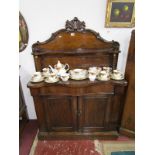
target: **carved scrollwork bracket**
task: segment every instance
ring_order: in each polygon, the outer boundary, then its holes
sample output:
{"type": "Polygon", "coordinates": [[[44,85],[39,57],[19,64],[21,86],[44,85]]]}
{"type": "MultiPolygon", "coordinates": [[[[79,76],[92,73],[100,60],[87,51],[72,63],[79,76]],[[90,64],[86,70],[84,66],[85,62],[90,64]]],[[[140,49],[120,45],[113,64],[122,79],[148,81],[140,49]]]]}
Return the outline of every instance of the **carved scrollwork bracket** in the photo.
{"type": "Polygon", "coordinates": [[[67,19],[65,27],[67,31],[79,31],[79,32],[84,30],[85,28],[85,22],[84,21],[80,21],[77,17],[74,17],[74,19],[70,21],[68,20],[67,19]]]}

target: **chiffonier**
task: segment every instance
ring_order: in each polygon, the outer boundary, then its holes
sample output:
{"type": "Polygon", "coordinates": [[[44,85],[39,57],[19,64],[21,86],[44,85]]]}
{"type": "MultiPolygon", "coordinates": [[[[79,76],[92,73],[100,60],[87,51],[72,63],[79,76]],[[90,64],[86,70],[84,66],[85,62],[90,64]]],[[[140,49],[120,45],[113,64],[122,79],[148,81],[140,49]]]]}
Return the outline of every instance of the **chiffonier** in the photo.
{"type": "MultiPolygon", "coordinates": [[[[89,79],[77,81],[68,79],[70,80],[66,82],[60,81],[56,83],[44,83],[46,82],[35,83],[29,82],[28,86],[33,97],[39,128],[38,138],[41,139],[92,139],[96,138],[101,139],[113,139],[117,138],[120,125],[123,108],[124,90],[127,84],[127,80],[121,80],[117,81],[113,80],[105,81],[100,81],[96,80],[92,83],[89,79]]],[[[59,60],[63,63],[69,63],[70,69],[81,68],[87,69],[92,66],[109,66],[115,69],[117,65],[119,50],[119,43],[115,41],[105,41],[99,34],[92,30],[85,28],[85,22],[79,20],[75,17],[72,21],[66,21],[65,28],[53,33],[49,39],[44,42],[36,42],[32,47],[36,71],[40,71],[49,65],[53,66],[59,60]]]]}

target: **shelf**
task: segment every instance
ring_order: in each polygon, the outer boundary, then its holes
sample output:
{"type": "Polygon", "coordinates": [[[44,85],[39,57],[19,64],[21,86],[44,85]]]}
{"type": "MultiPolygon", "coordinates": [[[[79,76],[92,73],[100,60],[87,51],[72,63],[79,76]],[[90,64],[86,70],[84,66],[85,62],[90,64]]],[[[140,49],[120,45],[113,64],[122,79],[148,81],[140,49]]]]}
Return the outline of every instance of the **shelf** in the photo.
{"type": "Polygon", "coordinates": [[[88,79],[84,80],[70,80],[65,82],[61,81],[60,81],[56,83],[47,83],[43,81],[44,82],[32,83],[34,82],[29,82],[27,86],[30,88],[30,87],[33,88],[33,87],[36,88],[49,86],[56,85],[60,85],[68,87],[85,87],[93,85],[97,85],[102,83],[102,84],[104,83],[105,84],[118,85],[125,86],[127,85],[127,81],[125,80],[120,80],[116,81],[118,80],[101,81],[97,80],[93,81],[93,82],[88,80],[88,79]]]}

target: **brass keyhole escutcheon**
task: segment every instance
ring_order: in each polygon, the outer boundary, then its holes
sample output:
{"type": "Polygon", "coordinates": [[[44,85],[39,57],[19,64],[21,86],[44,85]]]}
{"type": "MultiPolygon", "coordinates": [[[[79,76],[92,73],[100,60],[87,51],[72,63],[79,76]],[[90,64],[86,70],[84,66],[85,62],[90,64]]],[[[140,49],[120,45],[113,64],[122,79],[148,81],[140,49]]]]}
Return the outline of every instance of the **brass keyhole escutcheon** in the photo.
{"type": "Polygon", "coordinates": [[[79,116],[81,116],[81,111],[78,111],[77,114],[79,116]]]}

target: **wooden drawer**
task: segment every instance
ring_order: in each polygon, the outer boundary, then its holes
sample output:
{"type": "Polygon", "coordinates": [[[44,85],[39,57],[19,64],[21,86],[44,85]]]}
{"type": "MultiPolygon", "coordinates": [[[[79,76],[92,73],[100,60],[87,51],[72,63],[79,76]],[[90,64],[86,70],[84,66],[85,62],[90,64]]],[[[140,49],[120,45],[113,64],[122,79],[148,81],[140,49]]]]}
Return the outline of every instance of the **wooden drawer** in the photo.
{"type": "Polygon", "coordinates": [[[60,85],[56,85],[45,87],[40,88],[40,95],[58,95],[56,94],[63,95],[80,96],[90,94],[102,93],[109,94],[113,94],[114,92],[114,86],[107,84],[104,84],[100,85],[93,85],[85,87],[81,88],[83,87],[69,87],[60,85]]]}

